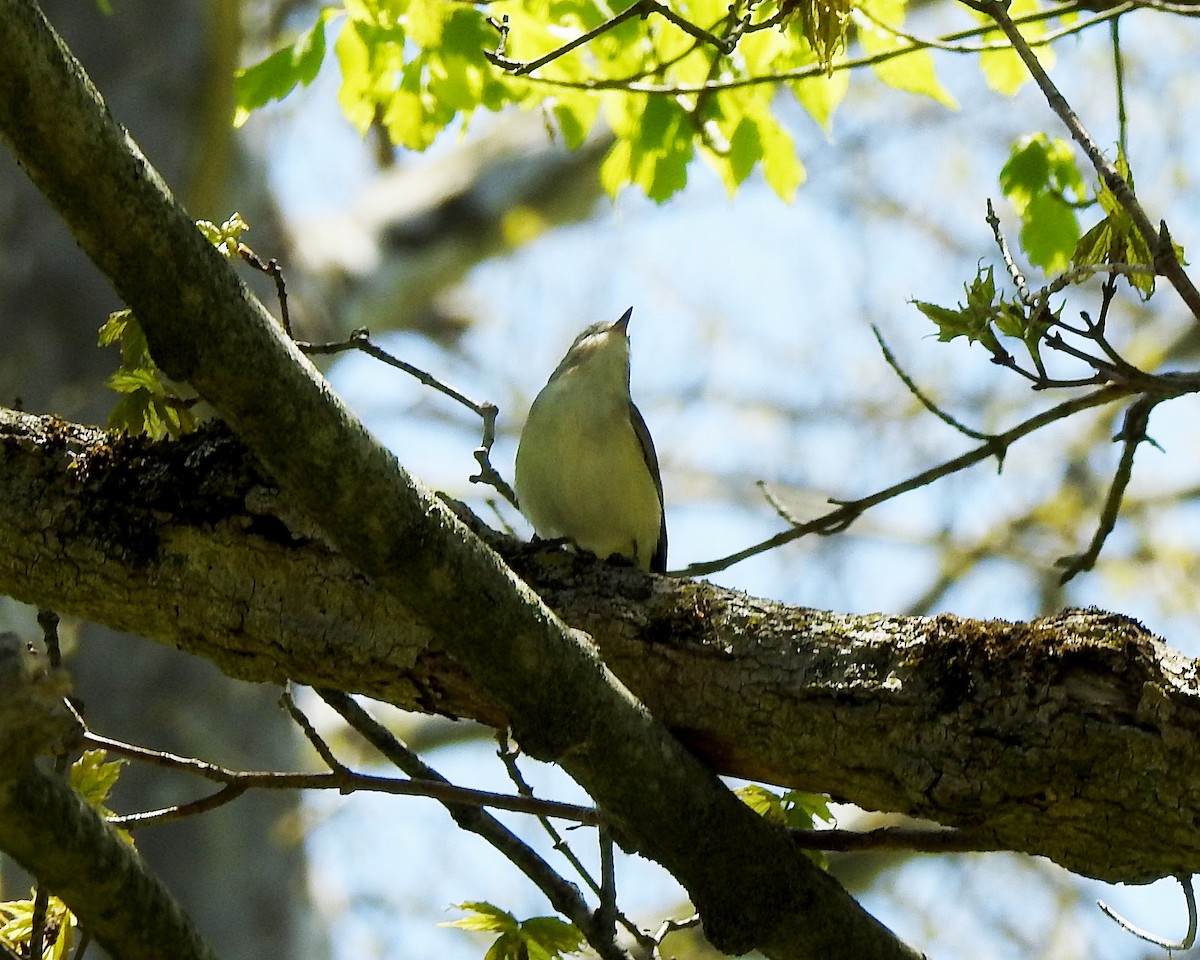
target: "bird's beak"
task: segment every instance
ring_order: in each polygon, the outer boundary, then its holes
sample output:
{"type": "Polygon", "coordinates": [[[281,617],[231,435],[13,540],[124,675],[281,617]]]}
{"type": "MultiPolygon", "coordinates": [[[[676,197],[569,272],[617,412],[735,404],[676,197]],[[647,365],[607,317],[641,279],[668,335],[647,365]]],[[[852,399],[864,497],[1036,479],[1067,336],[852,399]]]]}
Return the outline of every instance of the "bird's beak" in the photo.
{"type": "Polygon", "coordinates": [[[625,311],[625,312],[613,325],[613,329],[619,330],[624,335],[628,336],[627,328],[633,312],[632,306],[625,311]]]}

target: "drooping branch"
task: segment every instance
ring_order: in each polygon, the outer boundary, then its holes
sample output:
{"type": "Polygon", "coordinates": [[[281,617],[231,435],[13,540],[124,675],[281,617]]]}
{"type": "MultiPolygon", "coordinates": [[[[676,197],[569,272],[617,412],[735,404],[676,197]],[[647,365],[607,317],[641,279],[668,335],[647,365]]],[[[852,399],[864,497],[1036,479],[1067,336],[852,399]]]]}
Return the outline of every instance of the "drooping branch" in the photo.
{"type": "MultiPolygon", "coordinates": [[[[958,619],[843,615],[786,606],[704,584],[659,578],[577,557],[551,556],[498,536],[493,544],[565,621],[593,635],[606,661],[649,709],[715,771],[823,792],[875,809],[909,813],[969,832],[965,838],[946,837],[946,848],[1000,848],[1045,855],[1080,873],[1111,880],[1135,881],[1200,870],[1200,848],[1191,825],[1200,813],[1192,756],[1200,727],[1196,666],[1123,617],[1084,610],[1028,624],[958,619]]],[[[49,418],[0,412],[0,486],[9,508],[0,512],[0,592],[100,621],[207,657],[233,676],[280,683],[289,677],[315,686],[364,693],[402,707],[474,718],[504,729],[510,722],[505,709],[477,685],[406,605],[385,593],[298,521],[234,438],[215,428],[175,445],[122,440],[49,418]]]]}

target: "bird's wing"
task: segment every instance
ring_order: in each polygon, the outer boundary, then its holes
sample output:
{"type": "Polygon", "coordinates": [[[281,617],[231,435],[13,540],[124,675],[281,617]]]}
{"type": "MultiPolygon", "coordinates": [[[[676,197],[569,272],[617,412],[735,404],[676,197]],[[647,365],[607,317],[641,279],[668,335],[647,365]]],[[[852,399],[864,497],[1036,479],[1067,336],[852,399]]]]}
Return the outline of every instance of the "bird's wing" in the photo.
{"type": "Polygon", "coordinates": [[[664,497],[660,470],[654,445],[645,421],[634,403],[630,401],[630,418],[642,451],[643,457],[655,484],[660,505],[660,529],[659,538],[650,565],[652,571],[661,573],[666,571],[667,549],[667,536],[664,497]]]}

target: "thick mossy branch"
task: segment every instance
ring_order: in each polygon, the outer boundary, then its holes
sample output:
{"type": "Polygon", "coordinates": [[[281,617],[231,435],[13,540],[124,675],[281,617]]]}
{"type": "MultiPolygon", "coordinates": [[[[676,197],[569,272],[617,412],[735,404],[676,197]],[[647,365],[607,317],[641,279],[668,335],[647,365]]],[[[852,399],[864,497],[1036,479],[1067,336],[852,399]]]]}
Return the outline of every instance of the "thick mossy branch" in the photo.
{"type": "MultiPolygon", "coordinates": [[[[493,544],[565,621],[593,635],[607,663],[660,720],[716,771],[829,793],[873,809],[901,811],[972,831],[987,846],[1045,855],[1084,875],[1134,882],[1200,870],[1200,848],[1191,825],[1200,813],[1200,778],[1191,762],[1200,732],[1196,665],[1126,618],[1097,611],[1072,611],[1028,624],[941,617],[859,616],[791,607],[704,584],[653,577],[563,553],[546,553],[494,536],[493,544]]],[[[0,515],[0,591],[191,650],[241,678],[279,682],[285,678],[373,696],[406,707],[508,725],[506,713],[480,690],[408,608],[361,575],[290,511],[241,445],[220,425],[177,444],[151,444],[31,415],[0,411],[0,485],[12,506],[0,515]]]]}

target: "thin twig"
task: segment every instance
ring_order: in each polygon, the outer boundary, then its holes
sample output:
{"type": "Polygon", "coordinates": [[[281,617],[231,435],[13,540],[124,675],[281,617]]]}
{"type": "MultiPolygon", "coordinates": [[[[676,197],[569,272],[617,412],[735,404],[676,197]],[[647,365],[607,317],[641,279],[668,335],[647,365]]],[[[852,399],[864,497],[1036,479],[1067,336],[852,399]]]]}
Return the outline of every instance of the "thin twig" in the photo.
{"type": "Polygon", "coordinates": [[[189,773],[217,783],[249,789],[318,789],[345,792],[364,791],[406,796],[423,796],[464,806],[490,807],[528,814],[539,814],[588,825],[596,825],[601,818],[593,808],[558,802],[469,789],[448,784],[441,777],[427,782],[418,778],[406,780],[374,776],[353,772],[343,767],[328,773],[312,773],[261,771],[237,771],[203,761],[148,749],[88,732],[82,738],[85,744],[156,766],[189,773]]]}
{"type": "Polygon", "coordinates": [[[1026,306],[1032,306],[1033,302],[1026,279],[1016,264],[1002,231],[1000,221],[995,212],[992,200],[987,198],[987,208],[986,221],[992,229],[994,238],[1000,250],[1005,267],[1010,277],[1017,288],[1022,301],[1026,306]]]}
{"type": "Polygon", "coordinates": [[[1114,528],[1132,472],[1135,454],[1141,443],[1148,440],[1146,432],[1150,415],[1159,398],[1142,396],[1128,407],[1121,432],[1114,439],[1123,440],[1122,453],[1107,495],[1090,545],[1084,553],[1062,558],[1056,564],[1064,569],[1059,579],[1060,584],[1065,584],[1080,572],[1092,569],[1108,537],[1114,528]]]}
{"type": "MultiPolygon", "coordinates": [[[[542,857],[483,809],[442,801],[450,815],[461,828],[477,834],[491,844],[539,888],[555,908],[572,922],[604,960],[632,960],[629,954],[601,929],[576,887],[559,876],[542,857]]],[[[446,781],[373,718],[349,696],[339,691],[324,689],[315,692],[387,759],[411,777],[419,777],[425,781],[446,781]]]]}
{"type": "MultiPolygon", "coordinates": [[[[869,508],[967,468],[993,456],[1000,458],[1014,442],[1047,425],[1084,410],[1114,402],[1133,393],[1133,388],[1123,384],[1110,384],[1089,393],[1064,402],[1022,422],[1009,430],[992,436],[979,446],[961,455],[858,500],[848,501],[834,501],[836,508],[823,515],[730,555],[710,561],[692,564],[680,571],[672,571],[671,575],[689,577],[706,575],[723,570],[739,562],[810,534],[828,535],[846,529],[869,508]]],[[[1163,399],[1193,391],[1200,385],[1182,381],[1172,390],[1167,388],[1170,381],[1160,377],[1163,383],[1163,399]]]]}
{"type": "MultiPolygon", "coordinates": [[[[550,839],[554,849],[567,860],[571,867],[593,893],[601,895],[601,886],[591,875],[559,832],[547,818],[538,818],[541,826],[550,839]]],[[[507,774],[521,797],[534,798],[533,791],[521,772],[516,761],[517,751],[508,744],[506,732],[500,729],[497,734],[498,747],[497,755],[504,765],[507,774]]]]}
{"type": "Polygon", "coordinates": [[[798,848],[832,852],[903,850],[921,852],[987,852],[1003,849],[990,832],[966,829],[911,827],[885,827],[872,830],[860,831],[837,829],[809,830],[791,829],[788,836],[798,848]]]}
{"type": "Polygon", "coordinates": [[[636,0],[631,6],[595,27],[535,60],[524,62],[511,60],[504,53],[511,28],[506,17],[498,24],[491,22],[500,32],[500,39],[495,52],[484,52],[485,57],[494,64],[514,76],[526,76],[607,32],[625,21],[634,17],[644,18],[653,13],[660,15],[700,42],[711,45],[726,55],[732,53],[736,40],[746,28],[737,29],[730,37],[720,37],[686,19],[658,0],[636,0]]]}
{"type": "Polygon", "coordinates": [[[922,391],[903,369],[885,341],[878,326],[872,324],[871,328],[887,363],[914,397],[931,413],[960,433],[977,440],[986,441],[991,440],[991,436],[968,427],[943,410],[929,398],[922,391]]]}
{"type": "Polygon", "coordinates": [[[557,59],[619,25],[626,20],[641,15],[641,2],[635,2],[632,6],[543,56],[531,61],[523,62],[510,60],[503,53],[510,30],[506,16],[502,22],[500,42],[495,52],[484,51],[484,56],[495,65],[515,76],[524,76],[557,59]]]}
{"type": "Polygon", "coordinates": [[[791,525],[795,525],[801,522],[776,496],[765,481],[760,479],[756,481],[756,486],[758,486],[764,498],[780,518],[791,525]]]}
{"type": "Polygon", "coordinates": [[[143,827],[177,821],[211,811],[236,799],[248,791],[252,786],[248,783],[230,783],[213,793],[194,800],[154,810],[124,815],[116,815],[106,818],[109,824],[131,831],[143,827]]]}
{"type": "Polygon", "coordinates": [[[599,849],[601,866],[601,890],[599,906],[596,911],[597,923],[611,935],[615,937],[615,927],[618,916],[615,867],[613,839],[608,828],[601,824],[598,834],[599,849]]]}
{"type": "Polygon", "coordinates": [[[1184,893],[1188,915],[1188,928],[1183,940],[1171,941],[1153,934],[1131,923],[1102,901],[1098,900],[1097,905],[1101,911],[1125,930],[1140,939],[1170,951],[1187,951],[1195,944],[1197,929],[1197,908],[1191,875],[1179,874],[1174,877],[1180,884],[1184,893]]]}
{"type": "Polygon", "coordinates": [[[280,698],[280,703],[288,713],[290,718],[300,727],[306,738],[329,768],[333,771],[341,773],[350,773],[349,769],[334,755],[331,748],[316,730],[314,726],[296,704],[291,693],[291,684],[289,680],[285,685],[280,698]]]}
{"type": "Polygon", "coordinates": [[[1113,53],[1114,73],[1118,127],[1118,148],[1122,156],[1128,158],[1127,119],[1124,84],[1124,69],[1121,51],[1119,29],[1120,17],[1113,19],[1110,23],[1110,34],[1113,53]]]}
{"type": "Polygon", "coordinates": [[[282,268],[278,261],[273,258],[264,263],[258,255],[248,246],[239,242],[237,249],[239,255],[249,264],[272,278],[276,288],[277,299],[279,303],[281,314],[280,320],[283,330],[290,339],[294,339],[290,318],[286,290],[286,286],[282,268]]]}
{"type": "Polygon", "coordinates": [[[490,464],[490,451],[494,443],[499,409],[493,402],[475,402],[458,390],[416,367],[391,355],[371,342],[367,328],[358,328],[344,341],[315,344],[305,341],[295,341],[296,346],[307,355],[330,355],[356,350],[408,374],[423,384],[436,390],[467,408],[480,417],[483,425],[481,443],[473,453],[481,472],[468,478],[472,483],[485,483],[493,487],[513,506],[517,506],[517,498],[511,487],[490,464]]]}
{"type": "MultiPolygon", "coordinates": [[[[641,83],[629,77],[580,80],[542,76],[528,77],[530,81],[549,86],[585,90],[619,89],[634,93],[674,96],[716,92],[767,83],[773,84],[827,76],[831,73],[877,65],[919,50],[923,46],[903,46],[859,57],[838,60],[828,65],[818,64],[767,74],[694,84],[641,83]]],[[[1048,46],[1062,37],[1075,34],[1137,8],[1136,0],[1127,0],[1116,7],[1076,21],[1055,31],[1050,31],[1029,42],[1034,47],[1048,46]]],[[[1024,16],[1014,22],[1020,24],[1038,22],[1089,9],[1087,0],[1078,1],[1024,16]]],[[[948,34],[940,40],[949,41],[983,35],[995,28],[989,25],[948,34]]],[[[969,52],[1012,49],[1008,41],[975,45],[969,52]]]]}
{"type": "Polygon", "coordinates": [[[1085,152],[1102,180],[1121,206],[1130,216],[1138,232],[1153,254],[1155,267],[1174,287],[1194,317],[1200,321],[1200,294],[1179,261],[1164,220],[1156,229],[1134,194],[1131,186],[1102,151],[1051,79],[1013,20],[1009,17],[1006,3],[999,0],[960,0],[967,5],[991,17],[1003,31],[1022,60],[1050,106],[1085,152]]]}

